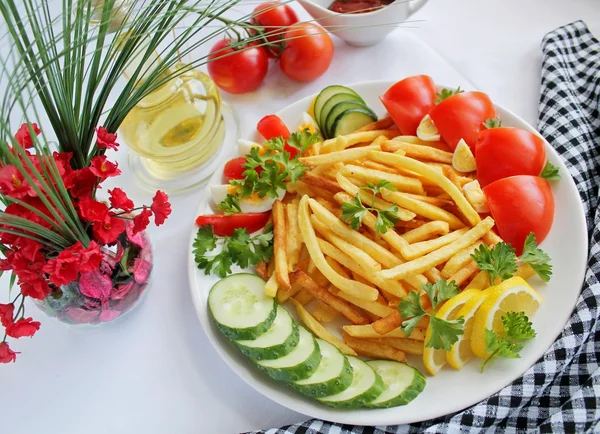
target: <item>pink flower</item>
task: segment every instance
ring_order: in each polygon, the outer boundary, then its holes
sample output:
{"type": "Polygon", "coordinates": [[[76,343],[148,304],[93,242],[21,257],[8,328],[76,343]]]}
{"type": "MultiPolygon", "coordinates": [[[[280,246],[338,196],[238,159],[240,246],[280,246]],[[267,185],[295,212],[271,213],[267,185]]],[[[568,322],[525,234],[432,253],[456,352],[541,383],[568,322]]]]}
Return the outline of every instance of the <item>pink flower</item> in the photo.
{"type": "Polygon", "coordinates": [[[106,156],[103,155],[92,158],[91,163],[90,169],[93,174],[98,177],[102,181],[110,177],[118,176],[122,173],[118,168],[118,164],[108,161],[106,156]]]}
{"type": "Polygon", "coordinates": [[[41,131],[36,123],[29,124],[23,123],[18,130],[14,137],[17,142],[24,148],[29,148],[33,147],[33,141],[30,132],[29,125],[37,137],[41,132],[41,131]]]}
{"type": "Polygon", "coordinates": [[[95,239],[104,244],[110,245],[116,242],[118,237],[124,232],[125,228],[125,224],[124,220],[116,217],[107,216],[104,221],[100,222],[94,222],[92,226],[93,234],[95,239]]]}
{"type": "Polygon", "coordinates": [[[168,200],[168,195],[161,191],[157,191],[154,197],[152,202],[151,209],[154,214],[155,220],[155,225],[159,226],[164,223],[167,218],[171,213],[171,206],[168,200]]]}
{"type": "Polygon", "coordinates": [[[152,216],[152,212],[149,208],[144,208],[138,215],[134,217],[133,221],[133,225],[132,234],[136,234],[145,230],[148,226],[150,222],[150,217],[152,216]]]}
{"type": "Polygon", "coordinates": [[[126,234],[129,241],[134,244],[142,248],[144,248],[145,244],[144,238],[142,233],[140,232],[134,234],[133,229],[134,231],[134,224],[130,222],[129,221],[126,225],[126,234]]]}
{"type": "Polygon", "coordinates": [[[80,308],[75,308],[71,307],[66,309],[66,316],[74,322],[81,323],[88,323],[94,320],[99,316],[99,311],[95,310],[87,310],[80,308]]]}
{"type": "Polygon", "coordinates": [[[41,323],[36,321],[33,321],[31,317],[29,318],[22,318],[6,327],[6,331],[7,335],[14,338],[27,337],[31,337],[39,330],[41,323]]]}
{"type": "Polygon", "coordinates": [[[22,173],[13,165],[6,165],[0,169],[0,192],[5,195],[18,199],[22,199],[28,196],[36,196],[36,194],[24,177],[22,173]]]}
{"type": "Polygon", "coordinates": [[[109,200],[112,208],[120,209],[127,213],[132,211],[134,207],[134,204],[132,200],[128,198],[126,194],[121,188],[115,188],[107,191],[110,195],[109,200]]]}
{"type": "Polygon", "coordinates": [[[134,275],[134,279],[136,283],[142,284],[147,282],[150,273],[152,268],[152,264],[145,260],[138,258],[134,259],[134,263],[132,271],[134,275]]]}
{"type": "Polygon", "coordinates": [[[110,294],[112,287],[112,283],[111,278],[97,271],[92,272],[83,273],[80,278],[79,282],[80,286],[80,292],[84,295],[91,298],[103,300],[107,300],[110,294]]]}
{"type": "Polygon", "coordinates": [[[129,283],[119,285],[113,289],[111,293],[110,298],[114,300],[118,300],[123,299],[132,288],[133,287],[135,283],[134,281],[130,281],[129,283]]]}
{"type": "Polygon", "coordinates": [[[120,145],[116,142],[117,134],[113,134],[109,132],[103,127],[101,126],[96,129],[97,137],[97,141],[96,143],[99,149],[111,149],[116,150],[120,145]]]}

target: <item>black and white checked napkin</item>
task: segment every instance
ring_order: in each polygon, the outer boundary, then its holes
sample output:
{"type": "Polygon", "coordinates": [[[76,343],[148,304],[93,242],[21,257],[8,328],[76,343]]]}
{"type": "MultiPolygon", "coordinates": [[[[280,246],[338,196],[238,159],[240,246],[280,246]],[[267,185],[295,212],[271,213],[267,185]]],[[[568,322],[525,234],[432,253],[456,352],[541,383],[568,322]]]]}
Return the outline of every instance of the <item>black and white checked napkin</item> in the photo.
{"type": "Polygon", "coordinates": [[[538,129],[563,157],[578,187],[586,213],[590,251],[584,285],[575,310],[561,335],[543,357],[519,379],[493,396],[466,410],[445,417],[409,425],[370,427],[344,426],[318,420],[310,420],[300,424],[254,432],[247,434],[358,434],[447,433],[485,432],[494,433],[535,431],[561,433],[585,433],[600,432],[600,369],[598,359],[600,344],[599,306],[600,302],[600,213],[599,207],[600,164],[600,42],[596,40],[581,20],[550,32],[542,41],[543,63],[538,129]]]}

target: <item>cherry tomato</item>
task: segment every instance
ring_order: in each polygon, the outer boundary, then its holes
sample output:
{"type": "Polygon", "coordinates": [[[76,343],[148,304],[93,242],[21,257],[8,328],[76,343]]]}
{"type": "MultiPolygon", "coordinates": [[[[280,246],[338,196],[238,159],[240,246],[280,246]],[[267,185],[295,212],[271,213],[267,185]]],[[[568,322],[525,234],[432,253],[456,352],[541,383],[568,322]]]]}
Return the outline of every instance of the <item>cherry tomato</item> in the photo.
{"type": "MultiPolygon", "coordinates": [[[[260,5],[254,9],[253,17],[250,21],[263,27],[266,34],[266,39],[273,44],[283,44],[283,38],[284,28],[293,25],[299,21],[297,15],[289,5],[278,2],[267,2],[260,5]]],[[[269,57],[276,58],[280,56],[281,49],[275,46],[270,46],[267,50],[269,57]]]]}
{"type": "MultiPolygon", "coordinates": [[[[257,129],[262,136],[267,140],[278,137],[282,137],[285,141],[290,135],[290,131],[280,118],[275,115],[267,115],[261,119],[257,125],[257,129]]],[[[286,141],[284,148],[284,150],[288,152],[292,158],[296,156],[299,151],[298,149],[288,145],[286,141]]]]}
{"type": "Polygon", "coordinates": [[[500,179],[483,188],[492,216],[501,237],[515,248],[519,256],[522,252],[525,239],[532,231],[535,235],[538,244],[542,242],[550,231],[554,217],[554,199],[549,182],[537,176],[521,175],[500,179]]]}
{"type": "Polygon", "coordinates": [[[280,68],[287,77],[299,81],[312,81],[324,74],[329,67],[333,58],[334,50],[334,46],[330,37],[323,28],[311,23],[299,23],[292,26],[284,33],[285,47],[280,58],[280,68]]]}
{"type": "Polygon", "coordinates": [[[240,180],[246,177],[242,174],[246,170],[243,166],[246,162],[246,157],[238,157],[240,158],[235,158],[227,162],[224,167],[224,176],[227,181],[232,180],[240,180]]]}
{"type": "Polygon", "coordinates": [[[248,233],[252,233],[264,227],[269,219],[270,211],[259,213],[249,213],[226,215],[202,215],[196,218],[196,224],[199,226],[208,225],[212,225],[214,233],[219,236],[231,236],[236,228],[246,228],[248,233]]]}
{"type": "Polygon", "coordinates": [[[429,114],[444,141],[454,150],[461,139],[464,139],[471,149],[474,155],[476,152],[476,145],[478,133],[484,128],[483,123],[488,119],[497,117],[493,104],[488,96],[481,92],[464,92],[452,96],[441,102],[432,109],[429,114]]]}
{"type": "Polygon", "coordinates": [[[546,159],[545,145],[543,139],[533,133],[516,128],[500,127],[480,131],[476,147],[477,155],[477,177],[482,187],[500,179],[516,175],[531,175],[536,176],[540,174],[544,167],[546,159]]]}
{"type": "Polygon", "coordinates": [[[263,81],[268,71],[268,57],[265,49],[252,43],[240,49],[235,49],[230,46],[231,39],[223,39],[215,44],[215,46],[211,49],[209,57],[208,70],[210,76],[218,87],[230,93],[236,94],[240,94],[252,91],[257,89],[263,81]]]}
{"type": "Polygon", "coordinates": [[[397,126],[404,135],[416,135],[417,128],[421,121],[429,112],[434,107],[434,103],[436,96],[437,88],[432,78],[426,75],[420,75],[403,79],[388,89],[385,94],[379,98],[382,102],[397,126]]]}

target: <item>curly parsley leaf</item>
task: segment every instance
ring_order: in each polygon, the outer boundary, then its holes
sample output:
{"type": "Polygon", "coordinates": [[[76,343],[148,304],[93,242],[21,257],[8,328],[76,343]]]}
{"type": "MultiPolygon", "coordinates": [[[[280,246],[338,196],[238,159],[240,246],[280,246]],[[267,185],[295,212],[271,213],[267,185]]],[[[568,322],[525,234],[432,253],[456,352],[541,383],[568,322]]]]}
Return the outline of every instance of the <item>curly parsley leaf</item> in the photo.
{"type": "Polygon", "coordinates": [[[439,280],[434,283],[427,283],[423,285],[423,289],[427,294],[431,301],[434,310],[437,309],[438,304],[451,298],[455,296],[460,292],[460,288],[458,286],[455,281],[448,282],[445,280],[439,280]]]}
{"type": "Polygon", "coordinates": [[[540,177],[547,179],[549,181],[557,181],[561,178],[558,167],[549,162],[547,162],[540,175],[540,177]]]}
{"type": "Polygon", "coordinates": [[[374,208],[374,204],[376,196],[384,188],[394,191],[397,189],[391,183],[383,179],[376,185],[370,182],[360,188],[364,190],[368,190],[372,192],[372,207],[364,207],[358,193],[351,201],[342,203],[342,219],[350,224],[353,229],[358,230],[362,223],[362,219],[367,211],[371,211],[375,213],[377,217],[375,225],[375,230],[377,234],[386,233],[389,229],[394,227],[395,224],[399,219],[398,215],[399,209],[395,204],[384,210],[379,210],[374,208]]]}
{"type": "Polygon", "coordinates": [[[491,118],[489,119],[488,119],[484,122],[484,126],[488,129],[498,128],[502,126],[502,121],[498,118],[491,118]]]}
{"type": "Polygon", "coordinates": [[[406,337],[409,337],[416,326],[424,316],[428,314],[423,308],[421,302],[419,293],[415,291],[410,291],[406,297],[401,300],[398,308],[403,318],[410,318],[402,322],[402,328],[406,337]]]}
{"type": "Polygon", "coordinates": [[[362,223],[362,219],[364,215],[368,210],[362,203],[358,194],[347,202],[343,202],[341,206],[342,213],[341,216],[344,221],[348,223],[352,229],[357,230],[359,229],[362,223]]]}
{"type": "Polygon", "coordinates": [[[377,185],[375,185],[368,181],[366,186],[359,187],[362,189],[371,191],[373,194],[375,196],[379,194],[383,188],[387,189],[391,191],[395,191],[397,190],[395,186],[390,182],[386,180],[380,180],[377,185]]]}
{"type": "Polygon", "coordinates": [[[531,339],[535,337],[536,333],[532,326],[532,323],[523,311],[519,312],[508,312],[502,316],[502,323],[507,337],[514,340],[518,340],[518,341],[531,339]]]}
{"type": "Polygon", "coordinates": [[[293,132],[287,140],[287,144],[297,149],[302,153],[306,152],[313,145],[321,140],[320,136],[318,132],[311,133],[309,129],[305,128],[302,132],[293,132]]]}
{"type": "Polygon", "coordinates": [[[477,248],[471,256],[475,261],[479,269],[487,273],[492,283],[499,277],[504,280],[512,277],[517,270],[517,257],[515,253],[515,249],[508,243],[500,242],[491,249],[486,245],[482,244],[477,248]]]}
{"type": "Polygon", "coordinates": [[[524,346],[522,342],[533,338],[537,335],[532,327],[532,324],[524,312],[508,312],[501,317],[505,336],[501,336],[493,330],[485,328],[486,346],[486,352],[488,356],[484,361],[481,367],[481,372],[483,372],[490,362],[500,357],[507,358],[520,358],[519,353],[524,346]]]}
{"type": "Polygon", "coordinates": [[[436,93],[436,98],[434,102],[436,105],[449,98],[454,95],[456,95],[465,92],[459,88],[461,87],[459,87],[454,91],[450,89],[442,89],[440,92],[436,93]]]}
{"type": "MultiPolygon", "coordinates": [[[[264,149],[271,151],[279,152],[283,152],[285,147],[285,141],[283,137],[279,136],[263,142],[262,147],[264,149]]],[[[251,148],[253,149],[257,149],[258,150],[260,148],[251,148]]]]}
{"type": "Polygon", "coordinates": [[[552,266],[550,263],[550,259],[549,255],[538,247],[535,235],[532,231],[526,238],[522,255],[520,259],[531,266],[543,281],[549,281],[552,274],[552,266]]]}
{"type": "Polygon", "coordinates": [[[225,199],[218,204],[218,208],[226,214],[224,215],[229,215],[238,213],[242,212],[238,197],[231,194],[227,194],[225,199]]]}
{"type": "Polygon", "coordinates": [[[212,225],[202,225],[198,230],[193,243],[193,253],[196,258],[203,256],[206,252],[211,251],[216,248],[218,237],[214,235],[213,229],[212,225]]]}
{"type": "Polygon", "coordinates": [[[377,210],[377,217],[375,225],[375,229],[377,234],[382,234],[386,233],[390,229],[394,227],[399,218],[397,214],[399,210],[398,206],[394,204],[389,208],[385,210],[377,210]]]}
{"type": "Polygon", "coordinates": [[[430,320],[431,336],[425,346],[437,349],[443,349],[446,351],[450,351],[453,344],[457,342],[459,337],[464,333],[464,318],[462,317],[455,320],[446,320],[432,316],[430,320]]]}

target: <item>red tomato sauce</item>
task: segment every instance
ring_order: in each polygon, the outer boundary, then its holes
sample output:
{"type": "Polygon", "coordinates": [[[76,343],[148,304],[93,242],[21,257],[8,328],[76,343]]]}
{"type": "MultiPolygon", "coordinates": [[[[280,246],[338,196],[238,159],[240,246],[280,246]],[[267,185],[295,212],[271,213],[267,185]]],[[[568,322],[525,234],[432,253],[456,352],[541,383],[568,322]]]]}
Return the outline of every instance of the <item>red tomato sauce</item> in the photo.
{"type": "Polygon", "coordinates": [[[335,12],[340,13],[350,13],[350,14],[371,12],[379,9],[392,3],[395,0],[335,0],[329,7],[328,9],[335,12]]]}

